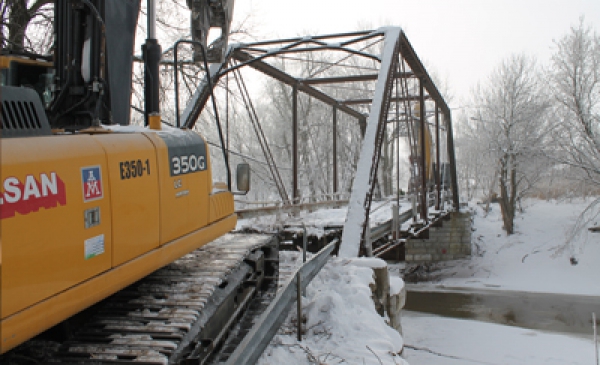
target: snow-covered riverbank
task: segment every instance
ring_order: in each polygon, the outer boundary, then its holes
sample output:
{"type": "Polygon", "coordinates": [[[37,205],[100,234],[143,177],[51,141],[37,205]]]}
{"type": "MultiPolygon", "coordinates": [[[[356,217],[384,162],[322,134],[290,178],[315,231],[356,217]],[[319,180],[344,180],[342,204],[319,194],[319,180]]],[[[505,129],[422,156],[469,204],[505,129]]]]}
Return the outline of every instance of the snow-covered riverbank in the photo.
{"type": "Polygon", "coordinates": [[[473,253],[470,259],[440,264],[435,276],[440,279],[419,286],[485,288],[490,289],[586,295],[600,296],[600,233],[591,233],[586,229],[569,244],[565,243],[570,230],[575,222],[577,217],[592,200],[560,201],[547,201],[528,199],[523,202],[524,213],[516,215],[516,233],[508,237],[502,229],[502,219],[498,204],[492,204],[490,213],[486,217],[482,206],[473,206],[473,253]],[[577,261],[572,263],[571,258],[577,261]]]}

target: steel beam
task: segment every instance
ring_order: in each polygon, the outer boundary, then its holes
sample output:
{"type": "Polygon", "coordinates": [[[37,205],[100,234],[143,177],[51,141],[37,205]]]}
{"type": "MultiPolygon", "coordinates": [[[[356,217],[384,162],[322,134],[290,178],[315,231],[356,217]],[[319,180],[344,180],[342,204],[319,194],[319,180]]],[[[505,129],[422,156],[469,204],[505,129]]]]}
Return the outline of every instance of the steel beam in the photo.
{"type": "Polygon", "coordinates": [[[435,176],[436,188],[436,196],[437,196],[435,209],[440,211],[441,189],[441,178],[440,173],[441,169],[440,152],[440,137],[439,114],[439,109],[436,101],[435,108],[435,120],[436,142],[436,168],[434,172],[435,176]]]}
{"type": "MultiPolygon", "coordinates": [[[[371,104],[373,100],[373,99],[366,98],[364,99],[351,99],[340,101],[340,104],[345,105],[358,105],[371,104]]],[[[391,103],[392,102],[416,101],[422,100],[420,96],[411,96],[409,97],[398,97],[390,98],[391,103]]],[[[427,100],[431,98],[427,94],[423,99],[427,100]]]]}
{"type": "Polygon", "coordinates": [[[221,72],[230,59],[232,53],[228,53],[225,57],[225,61],[220,64],[212,64],[206,72],[206,76],[205,78],[198,87],[183,112],[181,118],[183,122],[182,126],[188,129],[192,129],[201,113],[208,99],[212,92],[212,90],[218,82],[223,74],[221,72]],[[210,77],[210,81],[209,83],[208,77],[210,77]]]}
{"type": "Polygon", "coordinates": [[[233,53],[233,58],[241,62],[245,62],[249,66],[290,86],[297,85],[299,91],[306,93],[306,94],[331,106],[338,105],[338,106],[339,110],[360,120],[365,115],[347,106],[339,105],[336,99],[306,84],[302,84],[299,80],[288,74],[264,62],[245,52],[236,49],[233,53]]]}
{"type": "Polygon", "coordinates": [[[292,91],[292,106],[293,112],[292,118],[293,142],[293,186],[292,204],[297,204],[299,196],[298,191],[298,90],[297,85],[294,85],[292,91]]]}
{"type": "Polygon", "coordinates": [[[377,169],[381,150],[381,144],[389,110],[390,98],[393,85],[393,77],[398,59],[399,43],[401,32],[400,28],[388,28],[385,32],[384,44],[381,56],[381,66],[379,75],[376,83],[374,99],[381,101],[372,105],[366,125],[366,129],[354,179],[348,211],[342,235],[342,240],[339,251],[339,257],[356,257],[359,252],[361,242],[364,242],[367,229],[366,223],[370,208],[373,188],[376,182],[377,169]],[[368,180],[364,177],[368,176],[368,180]]]}
{"type": "Polygon", "coordinates": [[[332,147],[333,153],[333,192],[334,194],[338,192],[338,171],[337,148],[337,106],[333,106],[333,131],[332,129],[333,139],[332,147]]]}
{"type": "Polygon", "coordinates": [[[424,96],[424,82],[423,78],[419,78],[420,120],[420,161],[419,161],[421,169],[421,193],[420,214],[421,218],[426,224],[428,219],[427,214],[428,209],[427,204],[427,177],[426,154],[426,135],[425,131],[426,125],[425,121],[426,115],[426,108],[424,96]]]}
{"type": "Polygon", "coordinates": [[[459,195],[456,168],[456,162],[454,145],[452,124],[451,117],[449,112],[443,116],[446,122],[447,132],[447,147],[449,159],[451,176],[451,182],[452,194],[454,209],[459,212],[460,208],[459,195]]]}
{"type": "MultiPolygon", "coordinates": [[[[359,37],[372,36],[377,36],[382,34],[380,33],[376,33],[369,31],[362,31],[342,33],[335,34],[321,35],[308,37],[310,39],[317,40],[324,40],[336,38],[359,37]]],[[[296,43],[306,41],[307,37],[297,37],[293,38],[281,39],[255,42],[246,44],[239,48],[249,48],[269,45],[273,45],[287,43],[296,43]]]]}
{"type": "Polygon", "coordinates": [[[400,41],[401,47],[400,51],[404,59],[416,76],[424,79],[427,91],[431,98],[437,102],[443,113],[450,115],[450,109],[428,73],[404,33],[402,32],[400,41]]]}
{"type": "MultiPolygon", "coordinates": [[[[310,78],[301,80],[302,83],[312,85],[323,84],[344,83],[353,82],[376,81],[379,74],[366,74],[364,75],[355,75],[335,77],[310,78]]],[[[415,75],[411,72],[396,72],[394,76],[396,78],[409,78],[415,75]]]]}

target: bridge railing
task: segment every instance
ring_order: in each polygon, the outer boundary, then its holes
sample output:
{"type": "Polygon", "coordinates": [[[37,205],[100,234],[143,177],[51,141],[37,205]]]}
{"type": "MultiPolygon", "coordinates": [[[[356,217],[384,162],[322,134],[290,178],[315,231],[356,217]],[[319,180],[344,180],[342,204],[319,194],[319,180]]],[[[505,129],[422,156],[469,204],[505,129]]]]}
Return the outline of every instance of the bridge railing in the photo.
{"type": "Polygon", "coordinates": [[[257,217],[266,215],[286,213],[296,214],[302,211],[311,210],[322,208],[340,208],[348,203],[349,193],[336,193],[334,194],[324,194],[316,196],[308,196],[295,199],[292,205],[287,205],[280,201],[260,201],[256,202],[246,201],[240,201],[236,200],[237,205],[247,206],[245,208],[239,208],[235,210],[240,219],[257,217]],[[252,208],[248,206],[259,206],[252,208]]]}

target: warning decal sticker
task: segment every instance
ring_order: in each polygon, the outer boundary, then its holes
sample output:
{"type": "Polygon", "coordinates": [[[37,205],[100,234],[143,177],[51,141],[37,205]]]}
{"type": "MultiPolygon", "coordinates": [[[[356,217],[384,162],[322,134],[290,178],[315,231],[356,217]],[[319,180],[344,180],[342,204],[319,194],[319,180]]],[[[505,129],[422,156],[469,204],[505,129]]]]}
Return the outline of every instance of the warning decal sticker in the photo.
{"type": "Polygon", "coordinates": [[[90,238],[84,241],[84,258],[87,260],[104,253],[104,234],[90,238]]]}

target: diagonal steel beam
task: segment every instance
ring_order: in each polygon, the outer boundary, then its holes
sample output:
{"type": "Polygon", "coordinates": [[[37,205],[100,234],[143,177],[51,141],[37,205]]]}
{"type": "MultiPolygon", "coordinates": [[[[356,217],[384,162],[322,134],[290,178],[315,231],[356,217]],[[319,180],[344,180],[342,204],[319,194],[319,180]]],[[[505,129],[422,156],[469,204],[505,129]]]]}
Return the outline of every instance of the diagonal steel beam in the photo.
{"type": "MultiPolygon", "coordinates": [[[[378,33],[371,31],[358,31],[356,32],[350,32],[333,34],[314,36],[310,37],[310,39],[319,40],[325,40],[339,38],[344,38],[353,37],[351,38],[361,37],[362,41],[364,37],[377,36],[378,33]]],[[[293,43],[300,42],[306,39],[306,37],[297,37],[293,38],[281,39],[262,41],[254,42],[244,45],[244,47],[255,47],[267,45],[273,45],[287,43],[293,43]]],[[[351,41],[355,41],[354,39],[351,41]]]]}
{"type": "Polygon", "coordinates": [[[412,46],[403,31],[402,31],[400,42],[400,51],[404,59],[414,73],[418,77],[422,77],[424,82],[425,88],[430,96],[438,105],[444,114],[450,114],[450,109],[443,97],[423,65],[412,46]]]}
{"type": "MultiPolygon", "coordinates": [[[[344,83],[353,82],[372,81],[376,81],[378,77],[378,74],[365,74],[363,75],[355,75],[335,77],[330,77],[310,78],[301,80],[303,83],[312,85],[321,84],[344,83]]],[[[396,78],[409,78],[415,75],[411,72],[403,72],[405,73],[396,72],[395,75],[396,78]]]]}
{"type": "Polygon", "coordinates": [[[400,43],[400,37],[402,33],[401,28],[387,28],[385,32],[385,38],[381,61],[381,66],[373,98],[373,102],[367,123],[365,134],[354,180],[346,220],[343,231],[339,252],[339,257],[356,257],[359,253],[361,241],[365,239],[368,222],[367,218],[370,210],[372,193],[376,182],[377,170],[381,149],[381,145],[389,108],[390,100],[400,43]]]}
{"type": "Polygon", "coordinates": [[[221,63],[210,64],[205,77],[192,96],[182,114],[181,119],[183,122],[182,126],[185,128],[192,129],[201,113],[212,91],[209,87],[209,85],[216,86],[219,80],[224,75],[220,72],[225,68],[231,57],[231,52],[228,52],[225,56],[225,60],[221,63]],[[211,81],[209,84],[207,77],[211,77],[211,81]]]}

